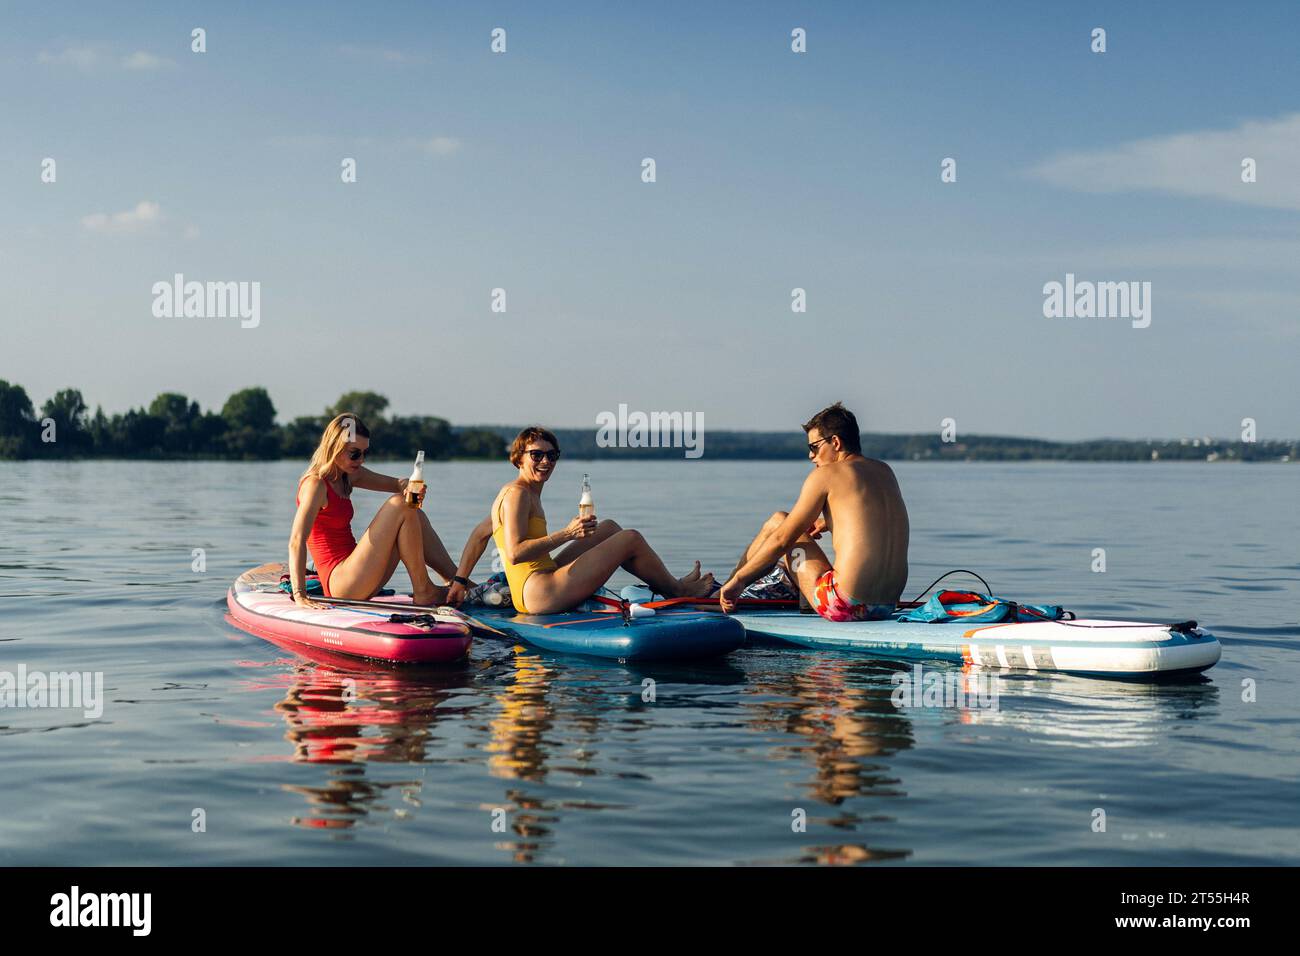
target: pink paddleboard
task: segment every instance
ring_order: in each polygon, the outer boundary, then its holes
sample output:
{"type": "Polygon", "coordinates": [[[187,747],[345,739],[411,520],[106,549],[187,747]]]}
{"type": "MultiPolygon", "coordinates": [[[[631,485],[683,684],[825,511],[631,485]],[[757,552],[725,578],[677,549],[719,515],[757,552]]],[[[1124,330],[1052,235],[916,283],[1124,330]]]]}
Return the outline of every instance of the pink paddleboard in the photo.
{"type": "MultiPolygon", "coordinates": [[[[466,655],[473,640],[470,626],[451,608],[439,613],[437,620],[426,617],[410,622],[390,622],[388,613],[382,610],[336,607],[317,609],[299,607],[279,586],[285,564],[268,564],[243,572],[228,591],[227,601],[231,617],[239,627],[261,638],[367,659],[406,664],[458,661],[466,655]]],[[[402,615],[404,604],[410,605],[410,596],[395,596],[387,601],[393,605],[392,613],[402,615]]]]}

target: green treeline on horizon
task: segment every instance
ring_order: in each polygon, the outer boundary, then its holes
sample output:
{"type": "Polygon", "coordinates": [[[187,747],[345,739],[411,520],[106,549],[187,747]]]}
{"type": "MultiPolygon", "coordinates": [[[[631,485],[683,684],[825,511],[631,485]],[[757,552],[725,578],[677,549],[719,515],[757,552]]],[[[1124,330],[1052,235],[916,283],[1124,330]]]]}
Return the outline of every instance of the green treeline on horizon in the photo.
{"type": "Polygon", "coordinates": [[[470,458],[499,459],[505,456],[506,444],[493,429],[454,429],[446,419],[430,416],[384,416],[389,399],[372,392],[348,392],[319,416],[298,417],[283,425],[276,423],[276,411],[268,392],[257,386],[232,393],[219,412],[205,411],[182,394],[169,392],[160,394],[146,407],[108,416],[99,407],[91,416],[79,389],[62,389],[43,404],[38,417],[24,388],[0,380],[0,459],[96,457],[162,459],[207,458],[250,460],[310,457],[318,445],[326,423],[344,410],[357,415],[368,427],[376,458],[408,458],[421,448],[429,459],[470,458]]]}
{"type": "MultiPolygon", "coordinates": [[[[500,460],[520,426],[453,426],[445,419],[432,416],[385,416],[389,399],[369,391],[348,392],[319,416],[298,417],[283,425],[276,422],[276,409],[264,387],[245,388],[232,394],[219,412],[201,410],[198,404],[180,393],[162,392],[147,406],[107,416],[100,407],[91,415],[79,389],[62,389],[43,403],[38,413],[23,387],[0,380],[0,459],[101,457],[105,458],[266,460],[311,457],[326,423],[342,410],[357,414],[371,431],[371,445],[376,459],[406,459],[422,448],[430,460],[458,458],[500,460]]],[[[944,442],[938,434],[862,434],[863,454],[885,460],[1021,461],[1040,460],[1085,461],[1300,461],[1300,441],[1248,441],[1203,438],[1167,440],[1102,439],[1070,442],[970,434],[955,442],[944,442]]],[[[806,458],[806,438],[800,429],[775,432],[707,431],[702,445],[706,459],[783,460],[806,458]]],[[[597,444],[597,429],[552,428],[567,458],[683,459],[681,447],[603,447],[597,444]]]]}
{"type": "MultiPolygon", "coordinates": [[[[1235,442],[1205,438],[1169,440],[1102,439],[1072,442],[1061,442],[1019,437],[972,435],[947,443],[936,433],[892,434],[863,432],[860,436],[862,452],[868,457],[891,461],[1140,461],[1163,460],[1196,461],[1300,461],[1300,441],[1235,442]]],[[[806,436],[796,425],[791,431],[765,432],[707,430],[702,445],[704,458],[742,460],[786,460],[807,458],[806,436]]],[[[682,460],[684,451],[679,447],[598,447],[596,427],[588,429],[552,428],[566,457],[584,459],[634,458],[682,460]]],[[[512,426],[480,426],[493,430],[509,442],[519,429],[512,426]]]]}

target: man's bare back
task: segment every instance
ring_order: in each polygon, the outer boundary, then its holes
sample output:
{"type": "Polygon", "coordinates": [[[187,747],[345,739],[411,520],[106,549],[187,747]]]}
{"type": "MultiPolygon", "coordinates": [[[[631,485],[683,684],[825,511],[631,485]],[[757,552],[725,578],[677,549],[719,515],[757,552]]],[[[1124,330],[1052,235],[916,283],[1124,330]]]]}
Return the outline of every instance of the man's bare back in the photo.
{"type": "Polygon", "coordinates": [[[826,497],[824,512],[834,547],[836,577],[842,594],[863,603],[892,604],[898,600],[907,582],[910,526],[906,507],[892,469],[884,462],[853,455],[847,459],[820,466],[815,472],[822,481],[826,497]]]}

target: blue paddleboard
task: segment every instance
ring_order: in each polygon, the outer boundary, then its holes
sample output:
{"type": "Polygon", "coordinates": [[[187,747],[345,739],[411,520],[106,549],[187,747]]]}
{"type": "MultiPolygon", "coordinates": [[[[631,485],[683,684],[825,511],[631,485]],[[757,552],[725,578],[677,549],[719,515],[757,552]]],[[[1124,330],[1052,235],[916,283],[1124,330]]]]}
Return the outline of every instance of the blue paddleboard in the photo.
{"type": "Polygon", "coordinates": [[[745,645],[745,630],[739,622],[716,613],[674,609],[660,609],[654,615],[625,621],[622,614],[603,605],[588,604],[576,611],[546,615],[520,614],[512,608],[501,609],[478,607],[466,610],[473,617],[508,634],[516,640],[552,652],[631,661],[700,659],[722,656],[745,645]]]}

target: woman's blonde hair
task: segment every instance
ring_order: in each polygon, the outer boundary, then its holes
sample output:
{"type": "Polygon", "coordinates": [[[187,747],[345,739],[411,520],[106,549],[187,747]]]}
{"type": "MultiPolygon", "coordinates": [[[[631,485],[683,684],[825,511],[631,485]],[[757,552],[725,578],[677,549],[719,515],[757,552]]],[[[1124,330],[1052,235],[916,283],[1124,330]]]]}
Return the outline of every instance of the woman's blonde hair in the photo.
{"type": "Polygon", "coordinates": [[[319,444],[312,457],[309,465],[300,480],[313,476],[326,480],[332,480],[338,478],[341,472],[335,460],[357,436],[369,438],[370,433],[358,416],[352,413],[345,412],[338,415],[326,425],[319,444]]]}

